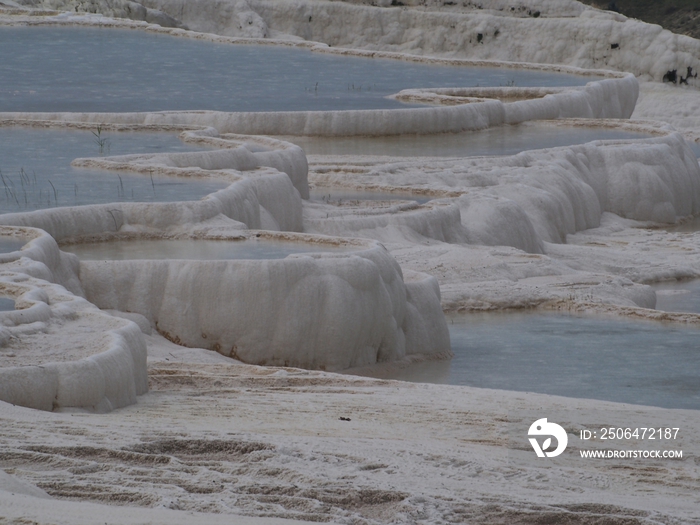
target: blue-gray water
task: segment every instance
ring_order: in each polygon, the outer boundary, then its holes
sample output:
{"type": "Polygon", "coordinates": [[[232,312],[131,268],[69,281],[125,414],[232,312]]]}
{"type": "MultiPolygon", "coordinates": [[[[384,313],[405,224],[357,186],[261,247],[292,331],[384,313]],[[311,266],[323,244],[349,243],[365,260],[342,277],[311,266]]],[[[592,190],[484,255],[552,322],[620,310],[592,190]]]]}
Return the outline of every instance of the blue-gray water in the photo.
{"type": "Polygon", "coordinates": [[[583,85],[595,78],[553,73],[510,69],[439,66],[393,60],[338,56],[279,46],[220,44],[130,30],[76,27],[1,27],[0,32],[0,111],[42,111],[109,112],[175,110],[274,111],[363,109],[407,107],[386,97],[406,88],[493,86],[512,84],[523,87],[538,86],[583,85]]]}
{"type": "Polygon", "coordinates": [[[451,157],[488,156],[513,155],[528,150],[567,146],[599,140],[625,140],[650,138],[648,134],[624,131],[600,127],[556,126],[535,122],[527,124],[499,126],[479,131],[425,135],[409,135],[378,137],[285,137],[285,139],[302,147],[307,154],[326,155],[365,155],[451,157]]]}
{"type": "Polygon", "coordinates": [[[254,239],[237,241],[215,240],[137,240],[79,244],[62,246],[63,251],[74,253],[82,260],[116,260],[139,259],[155,260],[168,259],[206,260],[256,259],[281,259],[291,254],[304,253],[314,253],[332,251],[343,251],[349,249],[335,247],[331,245],[278,241],[266,239],[254,239]]]}
{"type": "Polygon", "coordinates": [[[12,299],[7,298],[3,297],[0,297],[0,311],[11,311],[15,309],[15,301],[12,299]]]}
{"type": "Polygon", "coordinates": [[[696,157],[700,158],[700,145],[696,142],[692,141],[688,141],[688,143],[693,151],[695,153],[696,157]]]}
{"type": "Polygon", "coordinates": [[[531,313],[527,314],[471,314],[448,320],[454,357],[451,361],[422,363],[399,370],[395,369],[377,374],[384,378],[532,392],[578,398],[587,398],[670,408],[700,409],[700,329],[646,322],[603,318],[531,313]]]}
{"type": "MultiPolygon", "coordinates": [[[[700,280],[690,280],[670,283],[663,283],[652,286],[657,295],[656,309],[668,312],[679,312],[700,313],[700,280]]],[[[700,340],[697,345],[700,347],[700,340]]]]}
{"type": "Polygon", "coordinates": [[[19,239],[15,237],[4,236],[0,236],[0,253],[8,253],[19,250],[28,242],[26,239],[19,239]]]}
{"type": "Polygon", "coordinates": [[[91,131],[64,129],[49,129],[13,126],[0,128],[0,214],[35,210],[59,206],[71,206],[126,201],[149,202],[196,200],[225,187],[225,182],[209,179],[183,178],[147,175],[118,171],[70,167],[71,161],[79,157],[95,157],[108,154],[112,155],[177,151],[189,151],[201,149],[182,143],[174,133],[110,132],[100,131],[100,140],[106,141],[101,149],[91,131]]]}

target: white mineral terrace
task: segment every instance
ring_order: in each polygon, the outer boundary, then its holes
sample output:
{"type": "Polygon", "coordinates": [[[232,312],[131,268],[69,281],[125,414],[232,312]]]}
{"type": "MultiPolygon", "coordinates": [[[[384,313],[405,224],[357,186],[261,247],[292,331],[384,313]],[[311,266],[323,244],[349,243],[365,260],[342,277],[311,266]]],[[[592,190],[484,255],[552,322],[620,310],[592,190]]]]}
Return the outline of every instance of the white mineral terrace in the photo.
{"type": "Polygon", "coordinates": [[[3,167],[0,194],[0,523],[291,523],[700,524],[700,379],[698,285],[700,274],[700,174],[695,141],[700,139],[699,41],[570,0],[380,1],[272,0],[0,0],[0,30],[7,27],[128,29],[182,42],[301,48],[331,59],[348,57],[460,68],[479,67],[585,77],[586,85],[405,87],[383,109],[247,111],[192,108],[136,111],[12,110],[31,99],[32,91],[0,91],[0,133],[8,137],[86,136],[94,156],[42,151],[42,172],[3,167]],[[568,449],[558,458],[538,458],[528,441],[528,428],[545,416],[568,432],[568,449]],[[614,345],[568,320],[557,342],[538,332],[538,320],[560,313],[591,316],[586,325],[635,342],[620,350],[578,344],[614,345]],[[583,440],[580,430],[605,428],[680,428],[676,439],[663,441],[583,440]],[[514,328],[492,320],[469,333],[468,323],[489,312],[507,316],[515,310],[534,326],[521,337],[534,346],[531,355],[509,355],[514,328]],[[683,450],[683,459],[583,459],[580,451],[683,450]],[[208,194],[156,199],[157,185],[173,182],[208,194]],[[118,198],[87,195],[90,177],[107,177],[118,198]],[[526,136],[518,150],[479,150],[479,144],[526,136]],[[120,136],[145,137],[140,147],[110,150],[105,145],[120,136]],[[417,379],[448,374],[465,377],[448,385],[374,378],[417,379]],[[141,198],[123,185],[133,178],[154,195],[141,198]],[[450,358],[462,347],[489,348],[495,339],[498,348],[450,358]]]}

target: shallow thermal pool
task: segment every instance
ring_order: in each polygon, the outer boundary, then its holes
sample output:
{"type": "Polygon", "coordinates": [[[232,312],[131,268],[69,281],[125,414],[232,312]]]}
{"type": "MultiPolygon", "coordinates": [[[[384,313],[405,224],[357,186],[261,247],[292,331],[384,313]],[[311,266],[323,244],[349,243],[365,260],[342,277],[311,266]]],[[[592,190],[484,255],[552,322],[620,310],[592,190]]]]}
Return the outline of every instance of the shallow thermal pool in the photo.
{"type": "Polygon", "coordinates": [[[146,175],[128,172],[85,168],[74,168],[69,165],[75,158],[108,155],[186,151],[201,149],[184,143],[173,133],[117,132],[100,131],[101,148],[91,131],[10,126],[0,128],[0,213],[22,212],[59,206],[70,206],[128,201],[143,202],[155,201],[160,202],[196,200],[227,186],[226,182],[217,180],[146,175]]]}
{"type": "Polygon", "coordinates": [[[514,85],[522,87],[583,85],[597,77],[502,68],[439,66],[396,60],[340,56],[285,46],[224,44],[123,29],[39,26],[35,27],[0,27],[0,47],[3,57],[0,63],[0,111],[30,111],[113,112],[208,109],[226,111],[281,111],[391,108],[408,106],[384,97],[407,88],[458,87],[514,85]]]}
{"type": "Polygon", "coordinates": [[[663,228],[667,231],[675,233],[690,233],[700,231],[700,215],[699,217],[695,217],[691,220],[683,223],[679,225],[675,225],[663,228]]]}
{"type": "Polygon", "coordinates": [[[340,252],[358,248],[352,247],[340,247],[324,244],[281,241],[266,239],[253,239],[236,241],[191,239],[182,240],[134,240],[78,244],[61,246],[61,250],[76,254],[82,260],[118,260],[141,259],[149,260],[172,259],[200,260],[267,259],[282,259],[289,255],[335,251],[340,252]]]}
{"type": "Polygon", "coordinates": [[[28,241],[27,239],[19,239],[15,237],[4,236],[0,236],[0,253],[8,253],[20,250],[28,241]]]}
{"type": "MultiPolygon", "coordinates": [[[[700,280],[685,281],[652,285],[657,297],[656,305],[656,309],[668,312],[681,312],[700,313],[700,280]]],[[[700,347],[700,340],[697,345],[700,347]]]]}
{"type": "Polygon", "coordinates": [[[0,311],[11,311],[15,309],[15,301],[12,299],[4,297],[0,297],[0,311]]]}
{"type": "Polygon", "coordinates": [[[597,140],[625,140],[651,138],[649,134],[634,132],[602,127],[555,126],[544,123],[529,123],[525,124],[500,126],[478,131],[424,135],[410,135],[375,137],[283,137],[288,141],[301,146],[308,155],[382,155],[404,157],[430,156],[435,157],[456,157],[513,155],[523,151],[581,144],[597,140]]]}
{"type": "Polygon", "coordinates": [[[693,151],[695,153],[696,157],[700,158],[700,145],[696,142],[692,141],[688,141],[688,143],[693,151]]]}
{"type": "Polygon", "coordinates": [[[421,363],[401,369],[388,367],[371,375],[416,382],[428,382],[541,393],[579,398],[587,398],[671,408],[700,409],[700,383],[697,372],[700,368],[700,330],[649,322],[549,314],[472,314],[448,320],[454,357],[451,361],[421,363]]]}

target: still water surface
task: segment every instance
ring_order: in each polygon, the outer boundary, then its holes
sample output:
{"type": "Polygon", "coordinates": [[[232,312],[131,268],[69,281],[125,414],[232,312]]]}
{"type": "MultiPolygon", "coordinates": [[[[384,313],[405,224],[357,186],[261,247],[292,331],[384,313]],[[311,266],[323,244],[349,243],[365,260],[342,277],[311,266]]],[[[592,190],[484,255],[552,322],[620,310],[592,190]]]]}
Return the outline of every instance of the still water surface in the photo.
{"type": "Polygon", "coordinates": [[[268,259],[282,259],[291,254],[350,251],[352,248],[314,243],[279,241],[264,239],[253,239],[236,241],[216,240],[187,239],[183,240],[135,240],[78,244],[62,246],[61,250],[76,254],[82,260],[128,260],[132,259],[151,260],[174,259],[199,260],[222,260],[245,259],[251,260],[268,259]]]}
{"type": "Polygon", "coordinates": [[[371,375],[416,382],[428,382],[540,393],[579,398],[587,398],[670,408],[700,409],[700,329],[649,322],[536,313],[522,314],[475,314],[456,317],[448,320],[454,357],[450,361],[421,363],[400,369],[386,369],[371,375]]]}
{"type": "Polygon", "coordinates": [[[513,155],[523,151],[581,144],[597,140],[624,140],[648,138],[652,135],[600,127],[556,126],[535,122],[526,124],[500,126],[478,131],[424,135],[409,135],[374,137],[284,137],[284,139],[301,146],[308,155],[380,155],[404,157],[457,157],[513,155]]]}
{"type": "Polygon", "coordinates": [[[54,207],[109,203],[122,201],[141,202],[162,202],[196,200],[227,186],[226,182],[212,179],[184,178],[141,174],[122,171],[71,167],[70,163],[76,158],[126,154],[193,151],[203,149],[181,142],[175,133],[117,132],[100,131],[101,147],[92,131],[9,126],[0,128],[0,213],[22,212],[54,207]]]}
{"type": "Polygon", "coordinates": [[[241,45],[223,44],[122,29],[44,26],[40,27],[0,27],[0,111],[23,111],[117,112],[204,109],[236,112],[370,109],[409,107],[386,97],[407,88],[456,87],[515,85],[520,87],[584,85],[595,77],[512,69],[429,65],[398,60],[352,57],[313,52],[307,49],[268,45],[241,45]]]}

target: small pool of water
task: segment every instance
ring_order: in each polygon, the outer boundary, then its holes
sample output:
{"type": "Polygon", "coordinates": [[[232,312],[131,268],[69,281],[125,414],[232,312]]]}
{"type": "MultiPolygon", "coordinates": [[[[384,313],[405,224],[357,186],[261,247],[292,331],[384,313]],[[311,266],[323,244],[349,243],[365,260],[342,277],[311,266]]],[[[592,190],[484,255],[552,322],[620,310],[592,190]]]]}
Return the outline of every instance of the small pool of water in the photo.
{"type": "Polygon", "coordinates": [[[0,311],[11,311],[15,310],[15,301],[12,299],[4,297],[0,297],[0,311]]]}
{"type": "Polygon", "coordinates": [[[340,56],[281,46],[222,44],[131,30],[77,27],[43,27],[0,27],[0,111],[42,111],[111,112],[177,110],[282,111],[396,108],[408,106],[384,97],[408,88],[494,86],[516,85],[520,87],[584,85],[595,77],[500,68],[438,66],[395,60],[340,56]]]}
{"type": "Polygon", "coordinates": [[[656,323],[602,318],[530,313],[526,314],[475,314],[448,320],[454,357],[451,361],[423,363],[376,374],[384,378],[532,392],[578,398],[586,398],[670,408],[700,409],[700,330],[656,323]]]}
{"type": "Polygon", "coordinates": [[[700,231],[700,216],[694,218],[691,220],[679,225],[675,225],[663,228],[665,230],[669,232],[676,233],[691,233],[695,232],[700,231]]]}
{"type": "Polygon", "coordinates": [[[223,260],[246,259],[250,260],[269,259],[282,259],[291,254],[349,251],[354,248],[296,242],[251,239],[238,241],[187,239],[185,240],[138,240],[91,243],[61,246],[61,250],[75,254],[82,260],[128,260],[132,259],[149,260],[175,259],[198,260],[223,260]]]}
{"type": "Polygon", "coordinates": [[[29,211],[60,206],[72,206],[126,201],[143,202],[162,202],[196,200],[227,186],[225,182],[216,180],[143,175],[135,173],[87,168],[74,168],[69,165],[75,158],[140,153],[194,151],[203,149],[183,143],[174,133],[116,132],[100,131],[101,147],[97,142],[97,137],[90,131],[9,126],[0,129],[0,214],[29,211]]]}
{"type": "Polygon", "coordinates": [[[687,141],[694,153],[695,153],[696,157],[700,158],[700,144],[696,142],[692,141],[687,141]]]}
{"type": "Polygon", "coordinates": [[[651,138],[648,134],[624,131],[607,128],[596,128],[555,126],[538,123],[500,126],[479,131],[424,135],[409,135],[382,137],[284,137],[284,140],[297,144],[309,155],[382,155],[404,157],[428,156],[433,157],[496,156],[517,154],[523,151],[581,144],[597,140],[625,140],[651,138]]]}
{"type": "Polygon", "coordinates": [[[367,190],[351,190],[317,187],[310,190],[310,199],[314,201],[325,202],[331,204],[353,203],[351,201],[365,201],[369,200],[380,201],[389,201],[402,200],[413,201],[422,204],[426,203],[434,198],[429,196],[406,193],[382,192],[374,192],[367,190]]]}
{"type": "MultiPolygon", "coordinates": [[[[656,293],[656,309],[668,312],[679,312],[700,313],[700,280],[691,280],[678,282],[657,284],[652,286],[656,293]]],[[[700,340],[697,345],[700,347],[700,340]]]]}
{"type": "Polygon", "coordinates": [[[19,239],[15,237],[4,236],[0,236],[0,253],[8,253],[20,250],[28,241],[27,239],[19,239]]]}

